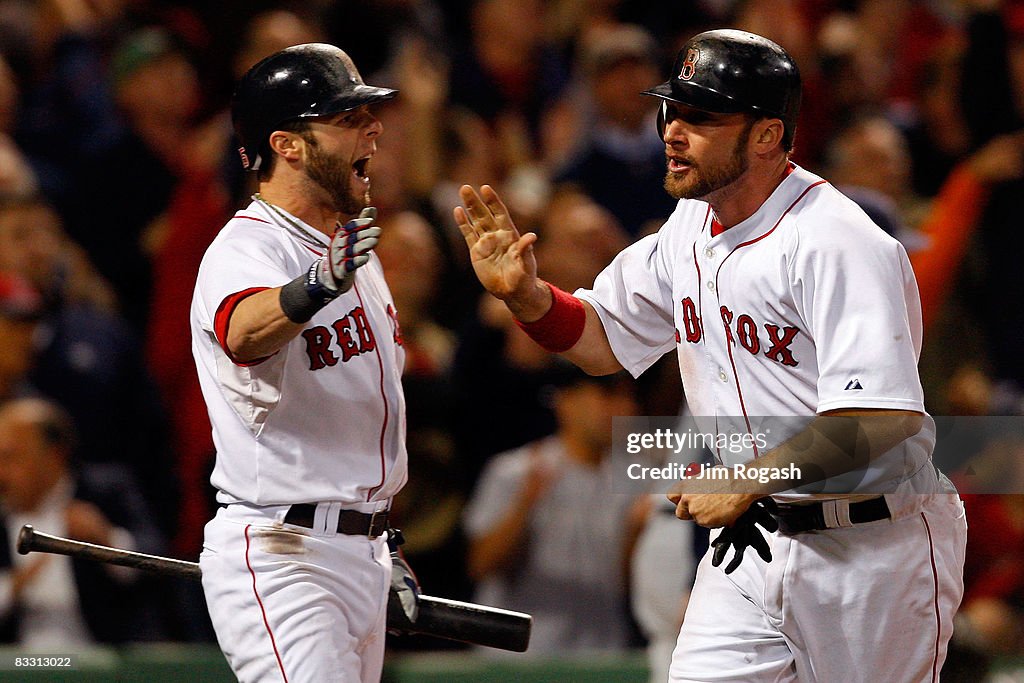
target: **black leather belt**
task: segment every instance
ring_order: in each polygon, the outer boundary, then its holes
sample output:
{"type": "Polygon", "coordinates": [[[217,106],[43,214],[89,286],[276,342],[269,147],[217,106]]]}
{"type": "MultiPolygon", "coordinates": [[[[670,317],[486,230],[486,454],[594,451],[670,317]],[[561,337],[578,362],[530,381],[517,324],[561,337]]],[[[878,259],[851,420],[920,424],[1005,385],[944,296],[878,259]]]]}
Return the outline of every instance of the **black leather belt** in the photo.
{"type": "MultiPolygon", "coordinates": [[[[779,523],[781,533],[791,534],[828,529],[826,522],[822,502],[803,505],[778,505],[778,512],[773,515],[779,523]]],[[[884,497],[872,499],[849,504],[849,519],[854,524],[859,524],[891,518],[891,514],[884,497]]]]}
{"type": "MultiPolygon", "coordinates": [[[[382,510],[372,513],[364,513],[353,510],[343,510],[339,512],[337,528],[337,532],[348,535],[362,535],[372,539],[380,536],[387,530],[388,510],[382,510]]],[[[289,509],[284,518],[285,523],[308,528],[313,528],[316,509],[316,504],[293,504],[289,509]]]]}

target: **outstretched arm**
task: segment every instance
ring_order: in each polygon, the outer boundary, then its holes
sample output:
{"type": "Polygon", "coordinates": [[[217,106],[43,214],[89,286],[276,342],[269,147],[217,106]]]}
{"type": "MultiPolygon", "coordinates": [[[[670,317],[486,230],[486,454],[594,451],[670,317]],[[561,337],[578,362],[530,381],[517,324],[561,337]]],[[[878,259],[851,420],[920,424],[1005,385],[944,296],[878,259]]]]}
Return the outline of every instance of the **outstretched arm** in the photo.
{"type": "Polygon", "coordinates": [[[668,499],[677,504],[677,518],[695,520],[700,525],[712,528],[731,525],[757,499],[793,488],[821,481],[868,466],[870,462],[919,432],[924,424],[924,415],[915,411],[875,409],[840,409],[817,415],[805,429],[774,449],[747,463],[746,468],[750,478],[728,478],[709,482],[686,478],[675,483],[668,494],[668,499]],[[757,471],[798,471],[802,478],[797,480],[765,478],[762,484],[757,471]]]}
{"type": "Polygon", "coordinates": [[[560,291],[537,277],[537,265],[533,247],[538,235],[531,232],[520,235],[507,209],[493,188],[483,184],[478,194],[471,186],[465,185],[459,190],[464,206],[454,208],[454,217],[469,247],[471,262],[478,279],[488,292],[503,301],[527,333],[549,350],[559,352],[591,375],[609,374],[622,369],[612,350],[598,315],[592,306],[560,291]],[[542,341],[546,334],[535,332],[541,328],[548,332],[565,326],[568,337],[576,339],[567,348],[553,347],[542,341]],[[567,309],[582,311],[582,316],[566,314],[567,309]]]}
{"type": "Polygon", "coordinates": [[[280,305],[281,286],[259,292],[247,297],[238,304],[231,316],[226,345],[235,361],[248,363],[273,354],[298,335],[305,326],[305,323],[297,323],[289,319],[280,305]]]}

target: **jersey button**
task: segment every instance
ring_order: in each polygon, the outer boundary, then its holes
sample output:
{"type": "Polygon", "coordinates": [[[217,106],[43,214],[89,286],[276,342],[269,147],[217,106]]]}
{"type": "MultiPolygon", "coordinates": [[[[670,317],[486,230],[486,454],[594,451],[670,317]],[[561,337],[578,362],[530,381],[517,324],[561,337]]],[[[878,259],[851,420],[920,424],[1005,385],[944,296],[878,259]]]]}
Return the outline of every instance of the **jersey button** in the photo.
{"type": "Polygon", "coordinates": [[[710,291],[714,291],[715,289],[715,285],[713,281],[707,281],[707,286],[710,291]]]}
{"type": "Polygon", "coordinates": [[[704,255],[709,259],[713,258],[714,254],[715,253],[713,249],[709,248],[708,248],[706,249],[705,250],[704,255]]]}
{"type": "Polygon", "coordinates": [[[719,377],[721,381],[726,382],[728,381],[728,377],[724,370],[720,369],[719,373],[719,377]]]}

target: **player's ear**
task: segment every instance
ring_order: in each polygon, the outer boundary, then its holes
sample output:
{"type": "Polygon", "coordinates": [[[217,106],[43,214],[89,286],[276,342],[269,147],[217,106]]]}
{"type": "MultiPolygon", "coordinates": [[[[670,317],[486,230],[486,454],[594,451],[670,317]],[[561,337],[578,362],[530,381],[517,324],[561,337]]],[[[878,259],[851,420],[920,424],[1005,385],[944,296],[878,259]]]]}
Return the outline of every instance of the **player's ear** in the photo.
{"type": "Polygon", "coordinates": [[[784,124],[780,119],[774,118],[769,119],[762,119],[756,122],[753,127],[751,133],[751,138],[755,148],[755,152],[760,155],[766,154],[772,151],[774,147],[781,144],[784,131],[784,124]]]}
{"type": "Polygon", "coordinates": [[[272,152],[281,156],[290,161],[296,161],[300,159],[302,155],[302,149],[305,143],[301,136],[294,132],[277,130],[270,134],[269,142],[272,152]]]}

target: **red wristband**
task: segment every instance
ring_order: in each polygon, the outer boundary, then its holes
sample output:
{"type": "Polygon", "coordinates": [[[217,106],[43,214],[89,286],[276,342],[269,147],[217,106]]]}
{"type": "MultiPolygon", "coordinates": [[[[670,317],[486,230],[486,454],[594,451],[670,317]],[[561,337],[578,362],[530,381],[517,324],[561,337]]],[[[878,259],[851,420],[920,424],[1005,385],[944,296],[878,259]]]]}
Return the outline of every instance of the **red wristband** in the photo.
{"type": "Polygon", "coordinates": [[[545,282],[552,294],[552,306],[539,320],[527,323],[515,319],[516,324],[541,347],[550,352],[559,353],[569,350],[574,346],[583,334],[586,320],[586,312],[582,301],[570,294],[549,283],[545,282]]]}

